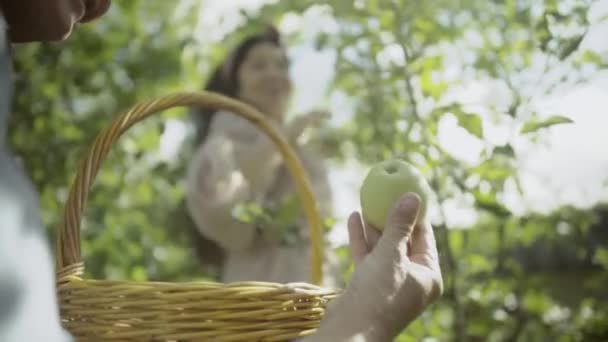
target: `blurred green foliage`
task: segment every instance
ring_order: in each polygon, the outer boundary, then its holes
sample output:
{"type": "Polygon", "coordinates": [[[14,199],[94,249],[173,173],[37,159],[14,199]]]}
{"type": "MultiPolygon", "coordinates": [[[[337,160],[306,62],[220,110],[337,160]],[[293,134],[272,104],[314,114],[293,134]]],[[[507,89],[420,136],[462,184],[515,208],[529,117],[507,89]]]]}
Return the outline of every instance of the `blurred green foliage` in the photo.
{"type": "MultiPolygon", "coordinates": [[[[338,25],[338,32],[321,28],[315,39],[316,48],[336,52],[336,75],[329,90],[347,96],[355,111],[353,120],[339,127],[328,127],[319,138],[335,160],[354,158],[368,164],[396,154],[412,160],[428,178],[436,192],[440,210],[448,200],[466,200],[481,216],[473,227],[450,227],[442,216],[436,227],[446,287],[445,296],[405,331],[398,341],[607,341],[608,206],[599,204],[589,211],[565,206],[548,215],[514,216],[502,200],[506,183],[519,184],[514,139],[538,140],[549,126],[571,123],[567,113],[553,113],[550,118],[541,118],[531,105],[538,97],[590,81],[593,72],[608,67],[607,56],[579,47],[589,27],[587,12],[591,1],[548,1],[532,3],[517,1],[349,1],[288,0],[264,5],[260,10],[237,14],[249,19],[223,42],[192,39],[200,5],[191,1],[116,1],[104,19],[80,27],[66,43],[34,44],[15,47],[16,95],[10,130],[11,145],[25,163],[41,195],[43,219],[53,240],[61,222],[62,212],[78,163],[98,132],[118,113],[136,102],[176,90],[199,89],[213,65],[226,53],[225,46],[268,21],[278,22],[287,15],[300,15],[312,10],[330,14],[338,25]],[[485,146],[476,165],[460,160],[438,144],[439,121],[451,115],[465,131],[485,146]],[[494,80],[508,87],[511,101],[505,108],[472,106],[455,102],[451,93],[470,80],[494,80]],[[496,146],[483,128],[496,121],[513,131],[509,141],[496,146]],[[445,77],[454,61],[460,67],[456,77],[445,77]],[[558,72],[558,77],[542,78],[550,72],[558,72]]],[[[189,120],[184,109],[166,111],[133,127],[120,141],[104,163],[91,192],[83,222],[82,246],[88,277],[116,279],[186,280],[212,278],[214,273],[196,258],[188,221],[179,205],[183,199],[183,175],[190,151],[188,137],[178,156],[167,161],[159,152],[159,140],[171,120],[189,120]]],[[[348,250],[340,247],[339,256],[348,261],[348,250]]],[[[301,39],[295,33],[289,41],[301,39]]]]}

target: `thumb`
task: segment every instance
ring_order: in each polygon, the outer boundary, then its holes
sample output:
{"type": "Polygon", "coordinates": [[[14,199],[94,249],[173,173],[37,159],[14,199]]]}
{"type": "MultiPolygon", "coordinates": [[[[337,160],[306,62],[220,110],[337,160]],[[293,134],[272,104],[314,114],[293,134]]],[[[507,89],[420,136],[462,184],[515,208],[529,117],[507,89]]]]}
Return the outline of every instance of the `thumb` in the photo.
{"type": "Polygon", "coordinates": [[[416,224],[421,202],[420,198],[417,194],[409,192],[400,197],[390,212],[387,220],[387,224],[378,244],[381,250],[387,250],[394,249],[395,245],[404,244],[408,241],[416,224]]]}

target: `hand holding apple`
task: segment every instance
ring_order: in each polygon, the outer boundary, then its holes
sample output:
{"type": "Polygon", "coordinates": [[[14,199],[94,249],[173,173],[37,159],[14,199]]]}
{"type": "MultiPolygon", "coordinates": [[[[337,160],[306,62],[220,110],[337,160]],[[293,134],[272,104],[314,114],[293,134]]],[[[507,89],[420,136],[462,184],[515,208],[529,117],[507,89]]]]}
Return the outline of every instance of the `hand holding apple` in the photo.
{"type": "Polygon", "coordinates": [[[360,191],[360,201],[363,218],[378,229],[382,231],[385,227],[388,214],[398,199],[404,194],[408,192],[413,192],[419,195],[421,200],[420,212],[418,218],[421,220],[426,219],[428,201],[432,190],[421,173],[410,164],[403,160],[394,158],[380,162],[372,167],[363,182],[360,191]]]}
{"type": "Polygon", "coordinates": [[[365,237],[366,231],[377,231],[369,228],[356,211],[351,214],[348,221],[349,244],[356,268],[344,292],[331,302],[316,334],[301,342],[338,341],[342,342],[367,341],[393,341],[399,333],[418,317],[433,302],[443,293],[443,282],[433,229],[429,222],[419,220],[421,198],[413,193],[407,193],[399,198],[391,209],[385,229],[376,242],[371,242],[365,237]]]}
{"type": "Polygon", "coordinates": [[[400,159],[392,159],[373,165],[359,190],[363,217],[356,211],[351,214],[348,221],[349,245],[356,268],[344,293],[331,302],[316,334],[305,339],[306,342],[329,341],[391,341],[443,293],[443,283],[433,229],[427,217],[427,204],[432,192],[424,177],[411,165],[400,159]]]}

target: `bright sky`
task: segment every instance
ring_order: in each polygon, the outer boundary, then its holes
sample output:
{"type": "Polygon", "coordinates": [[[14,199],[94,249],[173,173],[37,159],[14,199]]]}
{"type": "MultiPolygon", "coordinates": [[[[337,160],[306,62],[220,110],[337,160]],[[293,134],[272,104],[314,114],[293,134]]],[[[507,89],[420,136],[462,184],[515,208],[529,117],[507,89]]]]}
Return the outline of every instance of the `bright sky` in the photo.
{"type": "MultiPolygon", "coordinates": [[[[519,156],[520,175],[525,193],[523,201],[516,193],[513,187],[504,200],[517,214],[527,210],[548,211],[562,204],[568,203],[587,208],[601,200],[608,201],[608,73],[604,71],[590,84],[542,101],[539,105],[547,115],[563,114],[574,120],[574,124],[553,127],[548,134],[548,143],[543,145],[526,144],[523,139],[514,146],[519,156]]],[[[292,113],[301,113],[312,108],[327,106],[332,110],[334,123],[346,121],[351,114],[344,99],[336,98],[325,100],[325,91],[333,72],[333,54],[325,52],[317,52],[308,44],[290,48],[293,61],[292,74],[297,88],[292,113]]],[[[330,177],[335,196],[335,211],[339,221],[331,237],[333,244],[345,243],[347,238],[344,220],[352,210],[359,209],[358,194],[359,185],[366,170],[353,161],[341,166],[333,165],[330,177]]],[[[201,25],[197,29],[203,42],[208,39],[214,40],[228,32],[238,24],[237,16],[229,15],[244,7],[250,9],[257,8],[264,0],[242,0],[236,1],[208,0],[202,15],[201,25]]],[[[447,149],[466,162],[476,162],[481,144],[456,124],[456,120],[448,118],[440,124],[440,141],[447,149]]],[[[285,20],[282,27],[284,31],[306,29],[306,35],[312,36],[317,28],[331,31],[334,27],[330,19],[324,17],[322,9],[318,9],[302,17],[292,16],[285,20]]],[[[480,103],[499,103],[504,97],[504,90],[494,84],[472,84],[467,90],[467,102],[480,103]]],[[[465,227],[473,223],[475,218],[470,202],[463,198],[454,203],[446,203],[446,209],[450,225],[465,227]]],[[[583,42],[583,46],[608,55],[608,22],[594,26],[583,42]]],[[[608,14],[608,0],[597,1],[590,14],[591,22],[608,14]]],[[[498,139],[506,134],[504,128],[484,126],[484,130],[498,139]]]]}

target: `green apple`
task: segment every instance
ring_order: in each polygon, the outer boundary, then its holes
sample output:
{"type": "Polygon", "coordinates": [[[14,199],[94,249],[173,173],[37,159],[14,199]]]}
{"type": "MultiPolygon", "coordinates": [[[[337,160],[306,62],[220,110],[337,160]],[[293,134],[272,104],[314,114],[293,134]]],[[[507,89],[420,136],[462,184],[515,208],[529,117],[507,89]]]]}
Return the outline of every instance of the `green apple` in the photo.
{"type": "Polygon", "coordinates": [[[360,189],[360,201],[363,218],[380,230],[384,230],[386,223],[387,217],[399,198],[406,193],[413,192],[419,195],[421,199],[421,205],[418,218],[420,220],[426,217],[427,209],[427,205],[431,192],[430,187],[421,173],[415,167],[403,160],[399,159],[388,159],[377,164],[372,167],[365,178],[360,189]]]}

